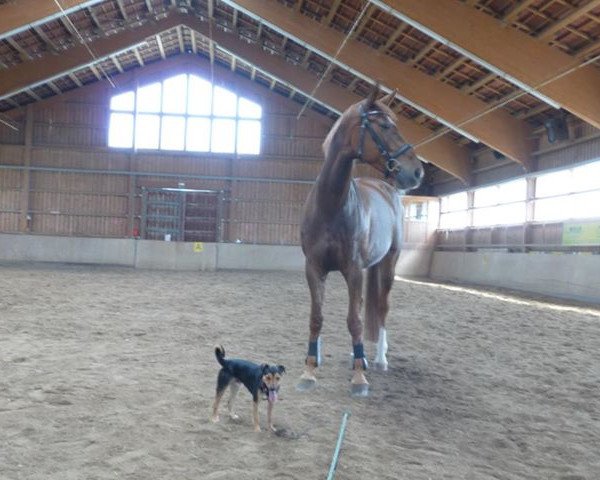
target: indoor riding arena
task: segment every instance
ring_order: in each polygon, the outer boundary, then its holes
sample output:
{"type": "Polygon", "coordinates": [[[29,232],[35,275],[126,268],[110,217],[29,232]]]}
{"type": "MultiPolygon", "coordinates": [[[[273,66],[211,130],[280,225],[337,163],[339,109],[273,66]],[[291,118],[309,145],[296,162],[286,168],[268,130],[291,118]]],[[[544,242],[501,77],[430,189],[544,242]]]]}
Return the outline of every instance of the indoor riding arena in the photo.
{"type": "Polygon", "coordinates": [[[208,479],[596,480],[600,465],[600,0],[14,0],[0,3],[0,480],[208,479]]]}

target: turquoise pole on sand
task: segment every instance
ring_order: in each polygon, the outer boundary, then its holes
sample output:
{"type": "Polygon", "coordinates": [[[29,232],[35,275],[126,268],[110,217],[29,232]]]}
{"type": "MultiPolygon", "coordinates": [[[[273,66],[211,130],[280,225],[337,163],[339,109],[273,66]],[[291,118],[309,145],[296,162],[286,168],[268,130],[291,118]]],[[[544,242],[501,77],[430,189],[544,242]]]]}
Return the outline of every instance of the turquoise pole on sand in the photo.
{"type": "Polygon", "coordinates": [[[331,480],[334,478],[339,458],[339,456],[348,418],[352,414],[348,411],[346,411],[343,416],[334,453],[327,477],[327,480],[331,480]]]}

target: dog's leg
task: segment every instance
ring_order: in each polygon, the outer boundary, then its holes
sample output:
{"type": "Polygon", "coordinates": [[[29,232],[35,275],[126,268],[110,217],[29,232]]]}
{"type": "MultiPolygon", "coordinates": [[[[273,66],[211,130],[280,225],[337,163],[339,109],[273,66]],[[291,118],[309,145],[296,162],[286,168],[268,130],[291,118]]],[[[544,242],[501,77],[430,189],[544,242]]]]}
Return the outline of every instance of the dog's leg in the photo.
{"type": "Polygon", "coordinates": [[[275,405],[271,402],[268,402],[267,407],[267,416],[268,426],[271,431],[275,432],[275,429],[273,425],[272,417],[273,405],[275,405]]]}
{"type": "Polygon", "coordinates": [[[219,421],[219,417],[218,413],[219,407],[220,402],[224,394],[224,390],[220,391],[222,392],[217,392],[213,406],[213,412],[212,417],[211,419],[213,423],[215,423],[219,421]]]}
{"type": "Polygon", "coordinates": [[[235,380],[230,383],[230,395],[227,406],[228,406],[228,411],[231,419],[236,420],[240,417],[234,412],[233,408],[233,404],[240,387],[240,382],[235,380]]]}
{"type": "Polygon", "coordinates": [[[259,423],[258,406],[259,403],[257,398],[253,403],[253,412],[254,430],[255,432],[259,432],[261,431],[259,423]]]}
{"type": "Polygon", "coordinates": [[[232,378],[230,374],[225,370],[221,369],[218,376],[217,381],[216,393],[215,400],[213,405],[212,422],[215,423],[219,421],[219,417],[218,412],[220,403],[227,388],[230,383],[232,378]]]}

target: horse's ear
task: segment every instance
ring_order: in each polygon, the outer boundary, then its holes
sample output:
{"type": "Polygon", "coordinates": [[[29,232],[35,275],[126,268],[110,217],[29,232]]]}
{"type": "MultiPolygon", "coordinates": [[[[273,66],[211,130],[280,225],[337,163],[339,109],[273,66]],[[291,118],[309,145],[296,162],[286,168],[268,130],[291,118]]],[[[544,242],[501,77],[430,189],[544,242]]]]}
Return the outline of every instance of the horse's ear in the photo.
{"type": "Polygon", "coordinates": [[[367,108],[373,106],[377,98],[380,89],[378,81],[374,86],[369,95],[367,98],[366,104],[367,108]]]}
{"type": "Polygon", "coordinates": [[[397,92],[397,89],[393,89],[391,92],[380,99],[380,102],[387,106],[390,106],[391,103],[394,99],[397,92]]]}

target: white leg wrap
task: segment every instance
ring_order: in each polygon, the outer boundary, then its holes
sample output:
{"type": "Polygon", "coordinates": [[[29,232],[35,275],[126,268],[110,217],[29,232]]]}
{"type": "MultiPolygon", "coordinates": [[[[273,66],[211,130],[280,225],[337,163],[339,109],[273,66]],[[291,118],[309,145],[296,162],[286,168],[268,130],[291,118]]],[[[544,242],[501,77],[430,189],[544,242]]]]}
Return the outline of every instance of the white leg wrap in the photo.
{"type": "Polygon", "coordinates": [[[385,327],[380,327],[378,340],[377,345],[377,351],[375,360],[376,365],[383,370],[387,370],[388,363],[386,356],[388,348],[387,337],[387,333],[385,327]]]}

